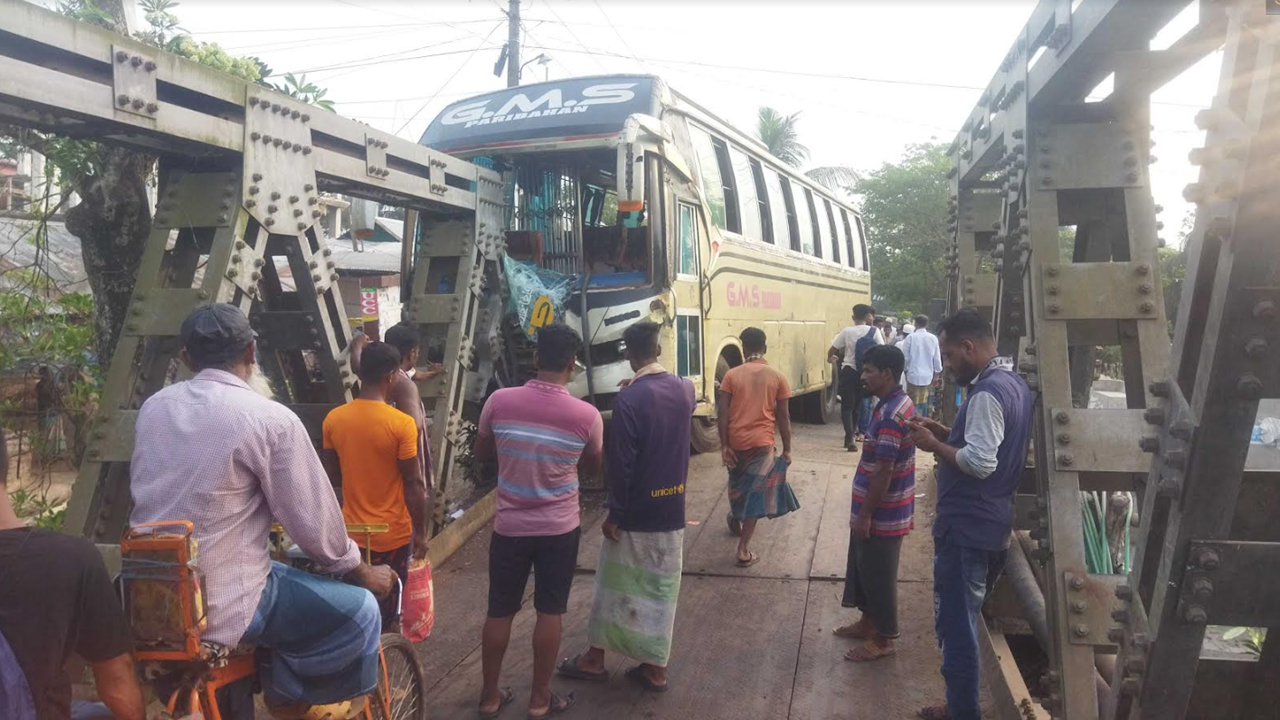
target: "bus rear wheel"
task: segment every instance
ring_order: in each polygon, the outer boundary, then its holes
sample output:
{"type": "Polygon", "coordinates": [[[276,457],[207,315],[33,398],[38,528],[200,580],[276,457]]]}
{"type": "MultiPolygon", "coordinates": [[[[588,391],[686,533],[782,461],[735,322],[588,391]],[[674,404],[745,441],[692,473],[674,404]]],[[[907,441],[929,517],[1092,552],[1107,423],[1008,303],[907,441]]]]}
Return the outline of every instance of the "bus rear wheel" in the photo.
{"type": "Polygon", "coordinates": [[[836,424],[841,422],[840,415],[841,411],[839,395],[838,373],[833,373],[832,382],[822,390],[812,392],[798,398],[799,402],[799,417],[802,421],[817,424],[836,424]]]}
{"type": "Polygon", "coordinates": [[[713,418],[696,416],[691,418],[691,445],[694,452],[699,454],[714,452],[720,450],[720,442],[717,421],[713,418]]]}

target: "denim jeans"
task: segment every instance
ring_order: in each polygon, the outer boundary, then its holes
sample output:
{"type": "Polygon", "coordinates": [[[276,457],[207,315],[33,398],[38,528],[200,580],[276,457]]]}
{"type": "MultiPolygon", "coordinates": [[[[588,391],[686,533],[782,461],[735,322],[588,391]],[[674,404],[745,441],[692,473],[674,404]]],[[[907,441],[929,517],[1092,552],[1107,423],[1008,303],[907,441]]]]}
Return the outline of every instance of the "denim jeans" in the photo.
{"type": "Polygon", "coordinates": [[[984,601],[1003,569],[1007,551],[988,551],[956,545],[949,537],[935,538],[934,575],[934,605],[935,629],[942,655],[942,673],[945,682],[948,712],[952,720],[977,720],[981,717],[979,695],[980,678],[978,632],[978,623],[983,622],[980,613],[984,601]]]}

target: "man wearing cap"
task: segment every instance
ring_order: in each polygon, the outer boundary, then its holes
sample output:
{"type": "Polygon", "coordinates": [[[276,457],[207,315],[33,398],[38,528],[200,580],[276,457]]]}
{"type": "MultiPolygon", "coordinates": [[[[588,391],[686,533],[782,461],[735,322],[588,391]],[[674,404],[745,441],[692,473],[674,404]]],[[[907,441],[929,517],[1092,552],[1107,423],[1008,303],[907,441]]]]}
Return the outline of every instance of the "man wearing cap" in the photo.
{"type": "MultiPolygon", "coordinates": [[[[386,596],[395,582],[392,569],[362,564],[358,547],[348,538],[339,505],[307,432],[296,414],[252,389],[258,379],[255,337],[244,314],[235,305],[219,304],[198,307],[181,324],[182,360],[196,375],[190,380],[169,385],[145,401],[138,414],[131,470],[132,524],[189,519],[194,524],[209,620],[202,640],[229,648],[248,643],[271,650],[261,656],[259,672],[269,706],[289,708],[343,703],[372,692],[377,674],[380,616],[373,594],[386,596]],[[303,572],[269,561],[267,537],[274,517],[323,573],[343,579],[344,583],[303,572]]],[[[332,714],[339,718],[354,709],[339,707],[332,714]]]]}

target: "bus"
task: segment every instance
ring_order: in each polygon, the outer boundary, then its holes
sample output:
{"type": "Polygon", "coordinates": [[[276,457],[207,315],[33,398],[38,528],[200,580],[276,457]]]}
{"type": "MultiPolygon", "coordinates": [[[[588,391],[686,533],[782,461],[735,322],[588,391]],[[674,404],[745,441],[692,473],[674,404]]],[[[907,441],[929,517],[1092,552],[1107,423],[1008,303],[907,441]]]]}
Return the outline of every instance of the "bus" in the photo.
{"type": "Polygon", "coordinates": [[[852,304],[870,301],[870,280],[865,232],[860,214],[825,187],[806,178],[769,153],[763,144],[650,75],[611,75],[565,79],[510,88],[458,101],[445,108],[429,125],[420,143],[501,172],[507,195],[507,255],[576,279],[562,319],[582,333],[585,349],[569,391],[593,403],[607,418],[621,381],[633,375],[623,353],[623,333],[629,325],[649,318],[662,324],[663,365],[694,382],[700,399],[692,421],[694,449],[705,453],[719,446],[714,417],[717,385],[728,370],[744,361],[738,334],[751,325],[768,333],[768,362],[786,375],[793,392],[793,411],[802,422],[839,422],[836,374],[825,358],[833,336],[850,322],[852,304]]]}

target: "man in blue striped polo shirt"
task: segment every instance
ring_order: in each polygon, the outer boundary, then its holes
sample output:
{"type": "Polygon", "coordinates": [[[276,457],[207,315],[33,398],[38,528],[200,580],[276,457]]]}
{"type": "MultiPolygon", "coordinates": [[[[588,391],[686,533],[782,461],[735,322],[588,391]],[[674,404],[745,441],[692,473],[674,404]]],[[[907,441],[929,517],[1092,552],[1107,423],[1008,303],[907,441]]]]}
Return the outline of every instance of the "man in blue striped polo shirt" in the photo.
{"type": "Polygon", "coordinates": [[[914,415],[915,406],[898,381],[904,369],[904,355],[898,347],[887,345],[878,345],[868,350],[862,361],[861,378],[869,394],[878,398],[853,484],[850,534],[843,607],[857,607],[862,613],[858,622],[835,629],[835,635],[864,641],[844,655],[847,660],[859,662],[873,661],[895,653],[893,639],[899,636],[897,620],[897,572],[902,539],[914,528],[915,466],[915,447],[907,423],[914,415]]]}

